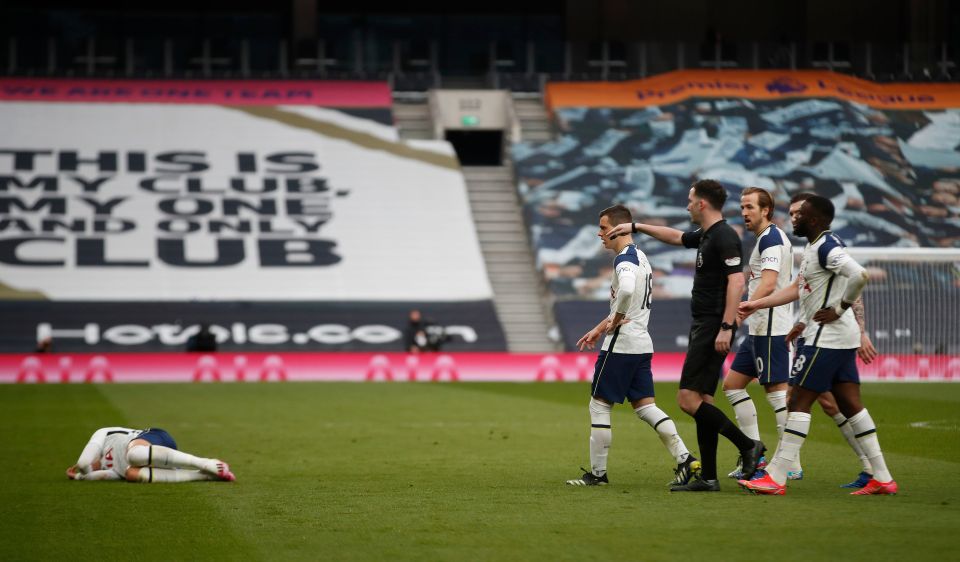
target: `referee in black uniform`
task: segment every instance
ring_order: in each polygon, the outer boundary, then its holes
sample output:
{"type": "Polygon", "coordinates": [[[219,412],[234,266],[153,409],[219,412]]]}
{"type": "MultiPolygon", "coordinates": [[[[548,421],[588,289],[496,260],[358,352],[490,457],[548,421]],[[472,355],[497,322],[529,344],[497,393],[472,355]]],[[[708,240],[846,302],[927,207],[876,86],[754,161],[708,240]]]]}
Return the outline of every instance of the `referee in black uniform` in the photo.
{"type": "Polygon", "coordinates": [[[688,349],[682,370],[678,400],[680,407],[696,421],[702,468],[699,478],[691,479],[688,484],[673,486],[671,491],[719,491],[716,456],[719,435],[726,437],[738,448],[742,457],[744,478],[749,480],[766,448],[763,444],[748,437],[719,409],[713,405],[713,396],[721,379],[723,363],[737,329],[736,316],[744,285],[741,242],[736,232],[722,219],[722,208],[727,197],[726,191],[718,181],[706,179],[695,182],[689,192],[687,208],[692,222],[701,228],[691,232],[684,232],[668,227],[637,223],[620,225],[610,232],[611,238],[638,231],[667,243],[697,249],[696,268],[691,300],[692,324],[690,329],[688,349]]]}

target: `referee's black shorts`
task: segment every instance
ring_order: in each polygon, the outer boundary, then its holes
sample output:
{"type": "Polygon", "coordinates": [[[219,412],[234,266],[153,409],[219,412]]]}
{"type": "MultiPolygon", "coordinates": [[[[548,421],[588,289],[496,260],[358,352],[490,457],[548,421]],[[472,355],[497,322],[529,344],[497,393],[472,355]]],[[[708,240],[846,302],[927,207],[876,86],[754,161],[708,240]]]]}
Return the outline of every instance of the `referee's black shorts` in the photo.
{"type": "Polygon", "coordinates": [[[705,394],[714,395],[722,375],[722,369],[726,354],[720,354],[715,349],[715,341],[720,329],[722,318],[717,316],[694,318],[691,326],[688,341],[688,349],[683,365],[679,388],[691,390],[705,394]]]}

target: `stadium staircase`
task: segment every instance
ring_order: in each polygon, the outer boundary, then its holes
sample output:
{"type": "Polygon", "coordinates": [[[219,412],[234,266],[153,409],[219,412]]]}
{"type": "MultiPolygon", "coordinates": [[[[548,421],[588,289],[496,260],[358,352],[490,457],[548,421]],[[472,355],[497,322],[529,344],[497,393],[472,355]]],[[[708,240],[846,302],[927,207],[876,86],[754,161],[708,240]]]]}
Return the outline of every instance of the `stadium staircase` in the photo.
{"type": "Polygon", "coordinates": [[[513,99],[515,111],[520,121],[522,141],[533,142],[537,143],[552,140],[552,126],[547,112],[539,95],[532,97],[514,93],[513,99]]]}
{"type": "Polygon", "coordinates": [[[534,267],[530,244],[517,196],[512,168],[508,166],[492,167],[463,167],[473,216],[494,294],[495,307],[506,337],[509,350],[513,352],[551,352],[557,350],[557,346],[547,335],[554,323],[548,308],[548,300],[541,276],[534,267]]]}
{"type": "Polygon", "coordinates": [[[428,105],[425,98],[395,99],[392,108],[395,124],[399,131],[400,138],[406,140],[433,139],[434,135],[432,122],[428,105]]]}
{"type": "MultiPolygon", "coordinates": [[[[550,308],[550,302],[540,274],[535,269],[531,247],[516,190],[512,167],[506,165],[489,167],[463,167],[474,221],[493,291],[495,306],[511,352],[556,352],[560,345],[549,338],[548,333],[555,324],[550,308]]],[[[433,138],[433,125],[426,99],[395,99],[393,107],[394,118],[402,139],[422,139],[433,138]]],[[[517,107],[525,140],[547,140],[550,132],[548,119],[539,99],[522,101],[517,107]]]]}

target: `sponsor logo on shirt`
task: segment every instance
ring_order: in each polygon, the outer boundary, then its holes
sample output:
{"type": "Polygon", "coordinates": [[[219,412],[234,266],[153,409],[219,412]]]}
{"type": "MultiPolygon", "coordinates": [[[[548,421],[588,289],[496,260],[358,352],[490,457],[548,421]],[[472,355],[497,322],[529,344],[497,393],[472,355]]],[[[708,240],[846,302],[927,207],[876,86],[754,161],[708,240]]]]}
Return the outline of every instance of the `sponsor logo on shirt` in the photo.
{"type": "Polygon", "coordinates": [[[733,258],[728,258],[724,260],[724,263],[728,266],[732,267],[738,265],[742,262],[740,257],[731,257],[733,258]]]}

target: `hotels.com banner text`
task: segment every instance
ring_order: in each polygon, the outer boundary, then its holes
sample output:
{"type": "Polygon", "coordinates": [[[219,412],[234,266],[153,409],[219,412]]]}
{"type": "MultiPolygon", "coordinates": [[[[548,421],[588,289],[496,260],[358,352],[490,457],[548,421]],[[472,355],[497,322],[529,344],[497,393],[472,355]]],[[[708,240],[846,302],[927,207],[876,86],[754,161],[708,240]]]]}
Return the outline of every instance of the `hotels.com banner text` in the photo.
{"type": "MultiPolygon", "coordinates": [[[[480,382],[585,382],[591,380],[596,355],[591,353],[523,354],[495,353],[443,353],[418,355],[399,353],[212,353],[185,354],[118,353],[110,354],[0,354],[0,383],[261,382],[285,381],[480,382]]],[[[960,382],[960,357],[941,355],[883,355],[869,365],[859,365],[863,381],[927,382],[960,382]]],[[[677,381],[685,358],[683,353],[656,353],[651,367],[656,381],[677,381]]]]}

